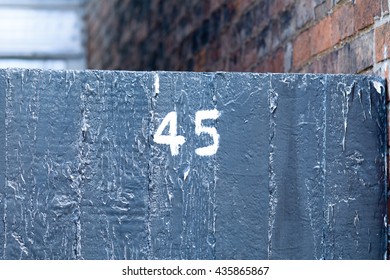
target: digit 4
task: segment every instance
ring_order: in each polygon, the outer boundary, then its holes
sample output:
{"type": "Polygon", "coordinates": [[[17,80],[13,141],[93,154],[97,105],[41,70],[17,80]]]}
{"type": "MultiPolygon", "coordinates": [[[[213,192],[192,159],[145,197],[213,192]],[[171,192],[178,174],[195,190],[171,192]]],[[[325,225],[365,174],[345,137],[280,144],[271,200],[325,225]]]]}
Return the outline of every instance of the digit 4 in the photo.
{"type": "Polygon", "coordinates": [[[170,148],[172,156],[175,156],[179,154],[179,147],[185,143],[185,137],[180,135],[177,135],[177,114],[175,111],[171,111],[173,112],[168,113],[165,117],[154,135],[154,141],[159,144],[165,144],[170,145],[170,148]],[[162,134],[165,129],[168,125],[169,127],[169,135],[164,135],[162,134]]]}

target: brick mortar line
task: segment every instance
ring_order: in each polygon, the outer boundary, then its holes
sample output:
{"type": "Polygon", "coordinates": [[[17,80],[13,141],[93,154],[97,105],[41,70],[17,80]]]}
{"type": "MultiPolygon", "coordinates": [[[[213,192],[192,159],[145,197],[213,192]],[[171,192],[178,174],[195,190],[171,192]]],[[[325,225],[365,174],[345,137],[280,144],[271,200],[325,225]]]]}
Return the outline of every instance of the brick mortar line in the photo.
{"type": "Polygon", "coordinates": [[[325,19],[325,18],[330,17],[334,14],[335,11],[341,8],[344,4],[348,3],[350,3],[346,1],[351,1],[349,0],[343,0],[338,3],[330,8],[325,14],[327,15],[319,18],[315,18],[314,16],[314,20],[309,21],[306,23],[300,28],[296,30],[295,35],[293,39],[295,40],[298,35],[308,30],[317,24],[325,19]]]}
{"type": "Polygon", "coordinates": [[[379,17],[375,17],[374,20],[374,28],[376,28],[381,27],[381,26],[390,22],[390,14],[386,14],[383,16],[379,17]]]}
{"type": "MultiPolygon", "coordinates": [[[[342,0],[336,4],[329,9],[326,13],[326,16],[319,18],[314,18],[314,20],[310,21],[309,21],[299,29],[295,30],[297,31],[294,33],[298,35],[314,26],[323,20],[327,17],[331,17],[337,10],[346,5],[350,3],[354,6],[355,10],[356,0],[342,0]]],[[[376,18],[381,19],[385,18],[389,16],[390,16],[390,10],[387,14],[383,14],[383,8],[381,5],[381,16],[379,17],[377,16],[373,18],[376,22],[376,18]]],[[[389,10],[390,8],[390,0],[388,0],[389,4],[389,10]]],[[[381,0],[376,0],[379,1],[381,0]]]]}
{"type": "MultiPolygon", "coordinates": [[[[355,2],[356,0],[350,1],[352,0],[342,0],[334,6],[327,12],[325,17],[322,17],[318,19],[317,18],[313,20],[308,22],[303,26],[295,31],[295,36],[292,37],[292,41],[295,41],[299,36],[299,35],[313,27],[323,21],[324,21],[328,16],[333,24],[332,16],[335,12],[343,6],[349,3],[352,3],[352,5],[356,5],[355,2]]],[[[362,29],[358,30],[351,35],[345,38],[344,39],[343,41],[351,37],[356,37],[355,35],[373,27],[373,25],[375,29],[377,26],[377,22],[382,22],[382,24],[385,23],[390,22],[390,14],[388,14],[382,15],[381,11],[381,15],[379,18],[378,16],[374,17],[374,24],[371,24],[367,26],[362,29]]],[[[337,44],[333,46],[336,46],[340,43],[337,44]]],[[[390,4],[390,0],[389,1],[389,6],[390,4]]],[[[381,10],[382,11],[382,7],[381,10]]]]}
{"type": "MultiPolygon", "coordinates": [[[[172,48],[172,53],[176,52],[179,47],[180,49],[180,43],[184,41],[188,38],[194,36],[192,36],[194,32],[200,28],[207,20],[210,20],[210,16],[215,12],[222,9],[224,5],[227,5],[225,1],[223,4],[222,4],[217,8],[213,10],[209,10],[209,12],[208,13],[203,15],[200,19],[200,21],[195,21],[194,23],[191,21],[192,24],[190,24],[191,28],[189,33],[182,38],[181,42],[177,45],[172,48]]],[[[228,24],[224,24],[221,28],[221,32],[219,34],[221,35],[229,30],[238,23],[242,16],[257,4],[254,1],[252,4],[251,4],[239,14],[236,14],[228,24]]],[[[174,34],[177,29],[180,20],[178,18],[169,29],[165,35],[174,34]]],[[[182,18],[184,17],[180,17],[180,19],[182,18]]],[[[206,45],[209,44],[208,42],[206,45]]]]}
{"type": "Polygon", "coordinates": [[[333,7],[329,10],[333,12],[342,6],[348,3],[352,3],[352,5],[353,5],[357,4],[354,2],[357,0],[341,0],[333,6],[331,6],[333,7]]]}
{"type": "MultiPolygon", "coordinates": [[[[265,54],[262,58],[265,59],[275,54],[279,49],[283,49],[285,50],[289,42],[292,43],[293,39],[292,37],[287,37],[279,41],[281,42],[275,46],[270,45],[272,46],[270,48],[265,54]]],[[[256,32],[245,38],[239,46],[228,51],[229,54],[227,58],[231,58],[231,55],[235,54],[238,51],[246,47],[245,46],[245,45],[253,40],[256,40],[260,34],[263,30],[264,29],[261,29],[256,32]]],[[[206,46],[215,42],[219,39],[215,39],[204,45],[206,46]]],[[[257,60],[252,63],[252,65],[256,65],[257,63],[261,61],[262,60],[255,59],[257,60]]],[[[201,50],[193,54],[195,54],[195,55],[201,52],[201,50]]],[[[229,29],[224,32],[226,32],[230,29],[229,27],[229,29]]],[[[258,53],[258,49],[257,47],[257,51],[258,53]]],[[[224,33],[220,34],[223,35],[224,33]]]]}
{"type": "MultiPolygon", "coordinates": [[[[345,38],[341,41],[333,45],[329,48],[310,57],[310,59],[299,67],[294,69],[298,71],[299,71],[303,69],[307,66],[311,64],[316,60],[321,58],[335,51],[337,51],[343,48],[347,44],[352,42],[362,36],[363,36],[368,33],[375,30],[374,24],[372,24],[360,30],[345,38]]],[[[375,57],[373,57],[373,62],[372,66],[373,65],[375,64],[375,57]]],[[[297,36],[292,40],[294,41],[299,36],[297,36]]]]}
{"type": "Polygon", "coordinates": [[[358,74],[364,74],[365,72],[369,72],[370,70],[374,70],[374,65],[369,65],[371,66],[368,66],[365,68],[355,73],[358,74]]]}
{"type": "MultiPolygon", "coordinates": [[[[190,59],[201,53],[204,48],[218,41],[218,39],[234,28],[241,18],[242,14],[243,15],[256,5],[252,3],[238,15],[235,16],[232,21],[228,24],[224,24],[221,29],[217,37],[212,40],[207,42],[201,49],[197,51],[192,53],[192,55],[184,58],[186,60],[190,59]]],[[[197,23],[186,36],[183,37],[181,41],[177,41],[175,45],[171,48],[169,53],[176,53],[181,46],[182,42],[193,36],[194,32],[200,28],[205,21],[210,19],[211,11],[208,15],[203,17],[201,21],[197,22],[197,23]]],[[[235,48],[228,50],[229,55],[228,58],[230,58],[232,54],[234,54],[241,49],[242,49],[245,44],[257,38],[267,25],[266,24],[261,26],[263,28],[255,28],[256,31],[251,33],[250,36],[245,37],[241,42],[241,44],[235,48]]],[[[281,48],[285,49],[288,43],[293,41],[295,39],[293,35],[282,39],[279,44],[275,47],[271,46],[269,50],[266,54],[267,57],[271,55],[276,51],[281,48]]],[[[323,18],[320,20],[310,21],[311,25],[307,28],[301,28],[296,30],[298,34],[316,24],[322,20],[323,18]]],[[[172,34],[178,26],[178,22],[179,21],[175,22],[166,35],[172,34]]],[[[221,6],[213,11],[214,12],[222,8],[223,4],[221,6]]],[[[274,15],[272,19],[276,19],[278,15],[274,15]]],[[[141,43],[148,39],[146,37],[141,43]]],[[[340,3],[335,6],[341,6],[340,3]]],[[[161,40],[162,43],[164,40],[161,40]]]]}
{"type": "MultiPolygon", "coordinates": [[[[202,25],[205,21],[210,19],[208,16],[207,18],[203,18],[201,22],[194,27],[187,35],[183,37],[181,41],[176,43],[174,47],[171,48],[172,52],[170,53],[175,53],[179,49],[180,49],[182,42],[183,42],[189,38],[194,37],[193,35],[202,25]]],[[[220,32],[218,33],[218,37],[217,37],[211,41],[208,41],[204,46],[210,45],[211,44],[218,40],[217,39],[222,37],[222,35],[223,35],[232,29],[238,21],[239,21],[240,17],[238,17],[228,24],[224,24],[221,28],[220,32]]],[[[250,36],[243,41],[242,42],[244,45],[253,35],[252,33],[251,36],[250,36]]],[[[198,50],[198,51],[193,53],[192,57],[200,53],[201,51],[202,50],[198,50]]],[[[240,48],[237,48],[237,49],[233,51],[236,51],[240,48]]],[[[214,10],[217,11],[218,9],[214,10]]],[[[203,49],[203,45],[202,48],[200,49],[203,49]]],[[[174,29],[173,32],[175,31],[174,29]]],[[[184,58],[187,59],[189,58],[184,58]]]]}
{"type": "MultiPolygon", "coordinates": [[[[327,49],[318,53],[311,57],[308,61],[298,68],[294,69],[299,71],[303,69],[307,66],[311,64],[315,61],[335,51],[342,49],[347,44],[352,42],[362,36],[372,31],[377,27],[390,21],[390,16],[388,17],[383,17],[387,19],[384,21],[382,19],[382,24],[377,26],[375,20],[374,24],[369,25],[364,28],[359,30],[351,35],[346,37],[341,41],[327,49]]],[[[280,41],[280,43],[275,47],[271,47],[264,57],[265,59],[275,54],[275,52],[281,49],[285,50],[288,43],[293,44],[294,40],[302,33],[302,31],[297,35],[291,38],[287,37],[280,41]]],[[[261,30],[247,37],[246,37],[242,44],[237,47],[233,49],[229,50],[229,58],[245,46],[245,44],[256,38],[260,34],[261,30]]],[[[357,74],[374,68],[372,67],[376,64],[375,41],[375,34],[374,37],[373,64],[357,72],[357,74]]],[[[215,39],[210,42],[208,42],[198,51],[193,53],[193,57],[197,55],[207,46],[217,41],[217,39],[215,39]]],[[[257,60],[251,64],[256,66],[259,61],[257,60]]],[[[321,20],[313,24],[310,28],[320,22],[321,20]]],[[[347,3],[347,0],[343,3],[347,3]]],[[[309,29],[305,29],[304,32],[309,29]]],[[[224,33],[220,34],[223,35],[224,33]]],[[[338,4],[340,6],[342,5],[338,4]]]]}
{"type": "MultiPolygon", "coordinates": [[[[390,13],[383,14],[381,6],[381,17],[374,17],[374,24],[368,25],[362,29],[358,30],[351,35],[346,37],[345,38],[329,48],[323,51],[316,54],[309,59],[307,63],[304,64],[300,67],[296,70],[301,70],[305,67],[309,65],[314,61],[334,51],[337,51],[344,47],[347,44],[375,29],[385,24],[390,22],[390,13]]],[[[333,25],[332,15],[333,15],[335,11],[339,9],[346,4],[351,3],[355,6],[355,0],[342,0],[334,6],[325,14],[328,14],[324,17],[307,22],[304,26],[296,30],[295,34],[290,38],[286,38],[280,41],[280,45],[275,48],[271,48],[271,55],[273,50],[274,52],[281,47],[285,48],[289,42],[293,43],[303,32],[307,31],[315,26],[328,17],[329,17],[333,25]]],[[[374,51],[373,64],[376,63],[375,42],[374,40],[374,51]]],[[[257,34],[252,37],[255,37],[262,31],[261,30],[257,34]]],[[[390,0],[388,0],[389,4],[390,9],[390,0]]]]}
{"type": "MultiPolygon", "coordinates": [[[[217,37],[212,40],[207,42],[204,46],[207,46],[218,41],[218,39],[234,28],[239,21],[243,15],[257,4],[253,3],[242,11],[240,15],[234,17],[234,19],[228,24],[223,25],[220,32],[217,37]]],[[[265,27],[270,26],[269,24],[263,24],[259,26],[261,27],[256,27],[253,29],[257,31],[251,33],[250,36],[245,37],[241,42],[241,45],[233,49],[229,50],[229,55],[233,54],[242,48],[245,44],[258,37],[265,27]]],[[[205,21],[209,19],[209,16],[213,13],[209,13],[208,17],[203,18],[201,22],[188,34],[182,38],[181,42],[178,42],[171,50],[173,51],[170,53],[175,53],[180,48],[180,44],[187,39],[192,36],[194,32],[200,28],[205,21]]],[[[294,37],[287,37],[282,40],[280,40],[280,44],[275,47],[271,46],[270,51],[266,55],[272,54],[272,51],[276,51],[281,47],[285,48],[287,44],[294,37]]],[[[196,52],[195,51],[191,57],[187,57],[184,59],[189,59],[197,55],[202,51],[203,47],[196,52]]],[[[273,19],[277,19],[279,14],[273,16],[269,22],[273,19]]],[[[214,10],[213,12],[221,9],[222,5],[219,8],[214,10]]]]}

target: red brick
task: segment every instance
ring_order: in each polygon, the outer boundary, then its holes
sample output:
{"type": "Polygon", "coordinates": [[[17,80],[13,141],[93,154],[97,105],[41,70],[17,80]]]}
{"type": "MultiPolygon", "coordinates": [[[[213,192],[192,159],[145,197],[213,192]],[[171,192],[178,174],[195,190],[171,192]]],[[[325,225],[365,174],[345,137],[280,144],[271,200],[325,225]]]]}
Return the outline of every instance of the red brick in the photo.
{"type": "Polygon", "coordinates": [[[374,37],[374,31],[366,32],[349,43],[350,49],[344,47],[345,53],[344,59],[339,62],[344,63],[349,62],[350,64],[348,71],[344,71],[344,73],[359,73],[366,70],[368,68],[373,66],[374,60],[374,43],[373,45],[374,37]]]}
{"type": "MultiPolygon", "coordinates": [[[[224,0],[212,0],[214,1],[210,1],[210,12],[212,12],[216,10],[222,6],[224,2],[224,0]]],[[[157,1],[151,1],[154,2],[159,2],[157,1]]]]}
{"type": "Polygon", "coordinates": [[[352,36],[355,31],[355,19],[354,8],[351,3],[347,3],[335,11],[331,16],[331,20],[333,24],[332,27],[332,44],[334,45],[345,39],[347,37],[352,36]]]}
{"type": "Polygon", "coordinates": [[[304,64],[310,58],[311,54],[311,46],[310,42],[311,42],[310,34],[309,30],[307,30],[298,35],[293,44],[293,68],[297,69],[298,68],[304,64]]]}
{"type": "Polygon", "coordinates": [[[279,48],[270,58],[268,61],[269,67],[269,72],[278,73],[280,73],[284,71],[284,50],[283,48],[279,48]]]}
{"type": "Polygon", "coordinates": [[[267,67],[269,67],[266,65],[268,65],[266,61],[267,60],[263,60],[263,61],[258,62],[255,67],[251,68],[251,71],[259,73],[265,73],[269,71],[267,67]]]}
{"type": "Polygon", "coordinates": [[[226,32],[221,35],[220,36],[220,42],[221,46],[223,46],[220,50],[220,54],[222,58],[228,58],[229,55],[231,50],[230,43],[231,39],[230,34],[229,32],[226,32]]]}
{"type": "MultiPolygon", "coordinates": [[[[176,45],[177,41],[175,40],[174,39],[173,34],[168,34],[165,39],[162,43],[163,47],[165,53],[168,54],[174,53],[178,46],[176,45]]],[[[148,37],[145,39],[147,40],[150,38],[148,37]]]]}
{"type": "Polygon", "coordinates": [[[327,3],[325,2],[322,3],[316,6],[314,10],[315,12],[315,17],[317,20],[322,18],[326,15],[329,10],[327,8],[327,3]]]}
{"type": "Polygon", "coordinates": [[[379,62],[386,59],[390,58],[390,23],[387,23],[380,26],[375,29],[375,47],[376,59],[375,57],[376,62],[379,62]]]}
{"type": "Polygon", "coordinates": [[[338,72],[337,65],[339,51],[335,51],[325,55],[320,58],[313,61],[313,65],[314,71],[312,72],[319,73],[336,73],[338,72]]]}
{"type": "Polygon", "coordinates": [[[325,50],[330,48],[332,45],[332,22],[330,17],[327,17],[323,19],[310,29],[311,37],[311,43],[312,49],[311,54],[314,55],[318,54],[325,50]]]}
{"type": "Polygon", "coordinates": [[[356,30],[360,30],[374,23],[374,17],[378,16],[378,18],[381,14],[381,4],[380,0],[355,0],[355,13],[356,17],[355,26],[356,30]]]}
{"type": "Polygon", "coordinates": [[[389,12],[389,4],[388,0],[382,0],[382,15],[388,14],[389,12]]]}
{"type": "Polygon", "coordinates": [[[219,60],[220,60],[221,56],[221,45],[220,41],[215,41],[209,45],[208,56],[208,60],[210,63],[214,63],[219,60]]]}
{"type": "Polygon", "coordinates": [[[290,6],[294,3],[294,0],[273,0],[270,5],[269,8],[269,15],[271,15],[271,17],[274,17],[280,13],[284,11],[290,6]]]}
{"type": "Polygon", "coordinates": [[[316,58],[309,64],[304,66],[299,72],[302,73],[323,73],[320,62],[318,58],[316,58]]]}
{"type": "Polygon", "coordinates": [[[329,11],[333,8],[334,4],[333,1],[335,0],[325,0],[327,10],[329,11]]]}
{"type": "Polygon", "coordinates": [[[312,0],[301,0],[297,2],[296,6],[297,5],[296,9],[297,9],[296,13],[296,17],[297,27],[300,28],[304,26],[305,24],[314,19],[315,15],[315,13],[314,4],[312,0]]]}
{"type": "Polygon", "coordinates": [[[257,59],[257,51],[256,42],[255,40],[251,40],[245,44],[244,59],[243,64],[245,69],[250,69],[252,65],[256,63],[257,59]]]}
{"type": "Polygon", "coordinates": [[[235,9],[236,9],[238,14],[240,15],[241,14],[251,6],[256,1],[252,0],[234,0],[235,9]]]}
{"type": "Polygon", "coordinates": [[[111,6],[109,1],[104,1],[100,2],[100,11],[99,18],[104,19],[108,17],[108,15],[111,11],[111,6]]]}
{"type": "MultiPolygon", "coordinates": [[[[331,73],[354,73],[358,72],[357,69],[357,54],[355,53],[359,52],[359,49],[355,50],[354,47],[356,48],[356,44],[355,43],[353,48],[349,43],[345,45],[342,48],[331,53],[331,54],[335,56],[335,61],[334,59],[333,65],[335,66],[335,70],[331,73]]],[[[360,61],[359,65],[362,65],[361,61],[360,61]]]]}
{"type": "Polygon", "coordinates": [[[161,70],[194,69],[201,71],[206,69],[247,71],[254,68],[272,72],[289,71],[351,72],[366,71],[375,60],[381,63],[389,57],[384,48],[389,45],[389,24],[379,27],[371,32],[375,17],[388,12],[388,0],[231,0],[148,1],[142,4],[144,13],[140,17],[134,1],[128,0],[117,0],[107,3],[102,0],[93,5],[88,2],[87,21],[89,39],[87,43],[89,67],[100,68],[104,66],[111,68],[127,67],[132,70],[138,70],[156,67],[161,70]],[[373,35],[366,39],[356,40],[369,33],[373,35]],[[284,50],[288,43],[292,46],[287,54],[284,50]],[[289,63],[289,67],[283,66],[284,56],[289,63]],[[314,7],[317,7],[317,15],[314,19],[314,7]],[[364,30],[355,36],[356,30],[364,30]],[[102,13],[108,16],[102,18],[102,13]],[[336,44],[338,48],[332,49],[336,44]],[[303,28],[297,28],[301,24],[303,28]]]}
{"type": "Polygon", "coordinates": [[[283,72],[284,68],[284,50],[283,48],[279,48],[276,52],[271,55],[263,60],[259,63],[253,69],[254,72],[265,73],[263,72],[279,73],[283,72]]]}
{"type": "Polygon", "coordinates": [[[227,71],[227,69],[226,69],[224,64],[224,60],[219,60],[217,61],[209,62],[210,67],[210,71],[227,71]]]}
{"type": "Polygon", "coordinates": [[[229,67],[229,71],[241,72],[246,70],[243,65],[242,52],[240,49],[236,51],[230,56],[229,67]]]}

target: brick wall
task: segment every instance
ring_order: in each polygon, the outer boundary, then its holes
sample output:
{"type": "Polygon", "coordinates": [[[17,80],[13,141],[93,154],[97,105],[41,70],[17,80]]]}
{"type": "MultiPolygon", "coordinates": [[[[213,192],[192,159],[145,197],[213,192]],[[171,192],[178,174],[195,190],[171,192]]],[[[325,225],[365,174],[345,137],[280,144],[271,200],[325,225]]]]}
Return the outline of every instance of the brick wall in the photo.
{"type": "Polygon", "coordinates": [[[377,73],[388,75],[390,51],[386,48],[390,40],[389,0],[244,0],[184,1],[176,0],[164,1],[160,0],[138,1],[115,0],[111,1],[91,0],[88,5],[87,21],[89,28],[89,64],[91,68],[144,70],[176,70],[209,71],[221,70],[232,71],[285,72],[368,73],[377,73]]]}
{"type": "Polygon", "coordinates": [[[105,69],[150,70],[225,71],[282,72],[353,73],[378,74],[390,80],[390,0],[197,0],[132,0],[90,0],[87,6],[88,46],[88,64],[90,68],[105,69]]]}

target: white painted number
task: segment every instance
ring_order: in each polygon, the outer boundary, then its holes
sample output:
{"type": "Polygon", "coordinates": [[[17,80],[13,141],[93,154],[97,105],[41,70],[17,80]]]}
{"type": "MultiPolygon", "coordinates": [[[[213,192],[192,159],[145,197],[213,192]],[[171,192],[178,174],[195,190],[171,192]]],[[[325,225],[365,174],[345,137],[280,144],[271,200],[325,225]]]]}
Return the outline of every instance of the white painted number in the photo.
{"type": "MultiPolygon", "coordinates": [[[[173,111],[167,114],[158,128],[154,136],[154,141],[159,144],[163,144],[170,145],[171,154],[175,156],[179,154],[179,147],[185,143],[186,141],[184,136],[177,135],[177,113],[173,111]],[[162,133],[168,125],[169,127],[169,135],[163,135],[162,133]]],[[[215,127],[203,126],[202,121],[205,120],[216,120],[220,115],[219,110],[213,109],[215,110],[204,110],[196,112],[195,117],[195,133],[198,137],[203,133],[210,135],[213,140],[213,144],[206,147],[201,147],[196,149],[195,153],[201,156],[210,156],[214,155],[217,151],[219,146],[219,135],[215,127]]]]}
{"type": "Polygon", "coordinates": [[[200,111],[196,112],[195,119],[195,132],[198,136],[202,134],[203,133],[209,134],[212,138],[213,140],[213,144],[209,146],[205,147],[198,148],[195,150],[196,154],[200,155],[201,156],[210,156],[214,155],[217,151],[219,146],[219,135],[215,127],[210,127],[204,126],[202,125],[202,121],[208,119],[215,120],[219,117],[220,113],[215,109],[214,110],[210,110],[200,111]]]}
{"type": "Polygon", "coordinates": [[[173,112],[168,113],[157,130],[154,136],[154,141],[159,144],[165,144],[170,145],[171,153],[174,156],[179,154],[179,146],[184,144],[185,142],[185,137],[183,136],[178,136],[177,133],[177,113],[173,111],[173,112]],[[169,135],[162,135],[162,134],[164,130],[169,124],[169,135]]]}

